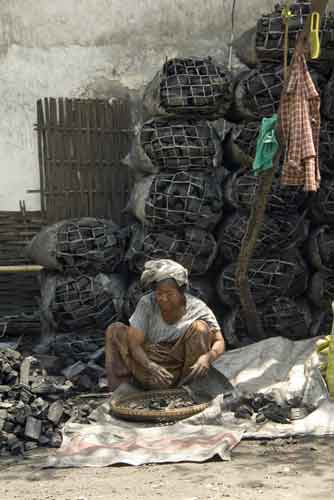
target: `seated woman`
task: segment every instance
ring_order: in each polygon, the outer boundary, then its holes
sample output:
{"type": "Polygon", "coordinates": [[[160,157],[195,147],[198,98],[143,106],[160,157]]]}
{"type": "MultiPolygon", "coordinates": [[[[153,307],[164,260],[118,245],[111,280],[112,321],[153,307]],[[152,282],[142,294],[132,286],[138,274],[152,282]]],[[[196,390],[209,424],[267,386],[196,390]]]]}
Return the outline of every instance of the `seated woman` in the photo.
{"type": "Polygon", "coordinates": [[[185,381],[206,375],[210,366],[224,351],[224,339],[217,321],[213,313],[205,303],[186,292],[188,284],[188,272],[184,267],[173,261],[165,259],[146,262],[141,279],[143,286],[153,288],[153,292],[142,297],[129,321],[130,327],[120,323],[111,324],[106,332],[106,366],[109,388],[113,392],[121,383],[136,379],[144,388],[151,389],[174,387],[185,381]]]}

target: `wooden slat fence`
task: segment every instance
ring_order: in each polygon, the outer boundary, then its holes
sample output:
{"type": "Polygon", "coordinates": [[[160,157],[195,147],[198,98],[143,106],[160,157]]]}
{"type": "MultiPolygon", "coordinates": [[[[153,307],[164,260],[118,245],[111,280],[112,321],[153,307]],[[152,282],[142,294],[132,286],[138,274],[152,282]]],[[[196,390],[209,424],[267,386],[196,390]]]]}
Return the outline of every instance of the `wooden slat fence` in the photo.
{"type": "MultiPolygon", "coordinates": [[[[34,331],[39,331],[39,321],[20,317],[19,321],[11,320],[7,322],[6,318],[9,316],[14,317],[23,315],[31,315],[36,313],[38,309],[38,302],[40,295],[40,289],[38,279],[38,273],[0,273],[0,337],[6,333],[17,334],[28,329],[34,331]]],[[[0,265],[11,265],[26,264],[30,263],[25,252],[27,244],[33,237],[42,228],[45,223],[40,212],[26,212],[23,206],[21,212],[0,212],[0,265]]]]}
{"type": "Polygon", "coordinates": [[[82,99],[46,98],[37,102],[37,130],[41,187],[40,186],[42,210],[48,222],[58,221],[67,218],[90,216],[111,218],[118,223],[126,221],[123,211],[126,205],[131,183],[128,169],[120,163],[129,151],[132,138],[130,102],[113,100],[112,106],[107,100],[93,99],[82,99]]]}

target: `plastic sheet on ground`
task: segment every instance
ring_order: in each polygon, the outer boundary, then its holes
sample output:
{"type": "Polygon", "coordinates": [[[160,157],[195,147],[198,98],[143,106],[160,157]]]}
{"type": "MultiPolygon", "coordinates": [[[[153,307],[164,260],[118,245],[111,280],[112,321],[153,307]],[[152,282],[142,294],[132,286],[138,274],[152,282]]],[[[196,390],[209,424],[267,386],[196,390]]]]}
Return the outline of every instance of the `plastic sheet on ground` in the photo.
{"type": "Polygon", "coordinates": [[[147,425],[120,421],[111,416],[109,412],[109,402],[103,405],[90,416],[100,423],[90,425],[67,424],[64,429],[64,439],[62,447],[56,455],[49,457],[47,467],[96,467],[122,463],[137,465],[149,463],[179,462],[184,461],[201,462],[218,455],[223,460],[229,459],[231,450],[244,438],[275,438],[289,436],[334,435],[334,403],[327,402],[327,391],[318,369],[318,359],[315,351],[315,339],[294,342],[278,337],[226,353],[214,366],[239,389],[248,392],[276,393],[278,398],[289,400],[297,396],[302,398],[303,403],[313,405],[318,408],[304,419],[287,424],[268,423],[258,424],[252,421],[236,419],[232,413],[224,412],[222,406],[223,398],[219,395],[207,410],[191,418],[173,425],[149,427],[147,425]]]}

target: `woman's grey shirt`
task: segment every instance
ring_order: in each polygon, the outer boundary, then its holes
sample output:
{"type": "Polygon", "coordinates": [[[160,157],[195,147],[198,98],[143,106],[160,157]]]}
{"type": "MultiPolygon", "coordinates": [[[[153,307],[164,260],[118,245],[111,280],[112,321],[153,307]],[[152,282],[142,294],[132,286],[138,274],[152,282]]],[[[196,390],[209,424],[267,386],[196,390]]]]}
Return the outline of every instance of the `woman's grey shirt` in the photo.
{"type": "Polygon", "coordinates": [[[131,326],[145,333],[145,343],[154,344],[165,342],[169,343],[174,342],[186,332],[194,321],[199,320],[203,320],[209,325],[210,329],[220,330],[220,327],[215,316],[209,307],[201,300],[189,294],[186,294],[186,311],[183,317],[175,324],[167,324],[163,319],[161,315],[159,306],[156,302],[154,293],[149,293],[141,298],[134,312],[129,321],[131,326]]]}

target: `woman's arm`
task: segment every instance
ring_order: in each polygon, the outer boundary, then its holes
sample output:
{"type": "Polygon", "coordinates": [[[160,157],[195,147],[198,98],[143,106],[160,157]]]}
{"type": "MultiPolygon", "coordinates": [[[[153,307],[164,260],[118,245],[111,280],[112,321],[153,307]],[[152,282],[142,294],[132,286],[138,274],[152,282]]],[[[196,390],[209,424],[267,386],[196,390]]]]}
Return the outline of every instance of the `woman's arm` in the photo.
{"type": "Polygon", "coordinates": [[[225,341],[222,332],[219,330],[215,330],[210,332],[213,336],[213,344],[210,351],[208,352],[208,356],[210,364],[211,364],[219,358],[225,351],[225,341]]]}

